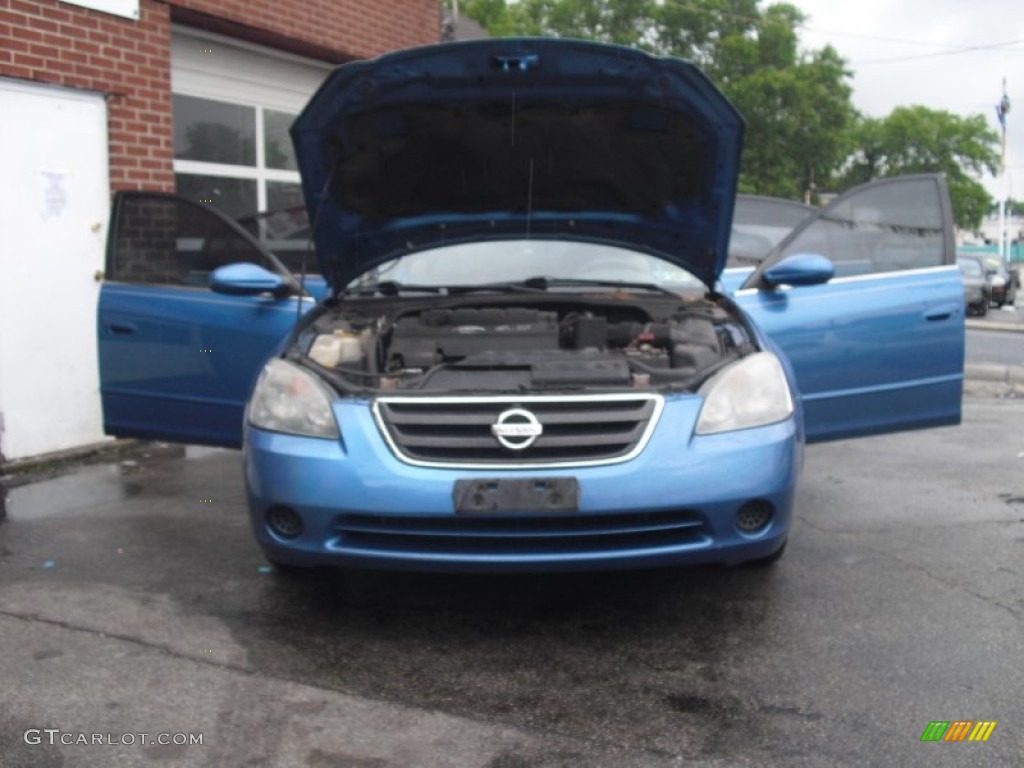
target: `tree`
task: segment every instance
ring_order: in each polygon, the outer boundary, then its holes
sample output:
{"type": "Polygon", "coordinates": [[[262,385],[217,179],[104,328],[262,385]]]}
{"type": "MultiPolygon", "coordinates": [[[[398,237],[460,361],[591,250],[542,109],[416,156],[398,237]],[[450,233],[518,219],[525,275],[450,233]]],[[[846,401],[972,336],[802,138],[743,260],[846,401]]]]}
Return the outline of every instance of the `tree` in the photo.
{"type": "Polygon", "coordinates": [[[801,54],[797,29],[805,18],[795,6],[782,2],[759,9],[759,0],[520,0],[511,4],[501,0],[465,0],[462,11],[482,24],[494,36],[515,34],[582,38],[639,47],[657,54],[684,57],[699,65],[737,107],[748,123],[741,167],[740,184],[742,191],[797,198],[817,179],[828,179],[850,155],[849,130],[855,118],[845,61],[830,47],[801,54]]]}
{"type": "MultiPolygon", "coordinates": [[[[1005,212],[1007,216],[1019,216],[1024,215],[1024,202],[1010,198],[1005,202],[1005,212]]],[[[999,200],[992,200],[987,211],[990,215],[997,214],[999,209],[999,200]]]]}
{"type": "Polygon", "coordinates": [[[991,204],[991,198],[977,178],[987,172],[996,174],[999,161],[999,140],[981,115],[961,117],[945,111],[929,109],[923,106],[896,107],[886,118],[861,118],[853,130],[855,150],[840,178],[840,185],[844,188],[876,178],[905,174],[940,172],[946,174],[956,226],[968,230],[977,229],[991,204]]]}

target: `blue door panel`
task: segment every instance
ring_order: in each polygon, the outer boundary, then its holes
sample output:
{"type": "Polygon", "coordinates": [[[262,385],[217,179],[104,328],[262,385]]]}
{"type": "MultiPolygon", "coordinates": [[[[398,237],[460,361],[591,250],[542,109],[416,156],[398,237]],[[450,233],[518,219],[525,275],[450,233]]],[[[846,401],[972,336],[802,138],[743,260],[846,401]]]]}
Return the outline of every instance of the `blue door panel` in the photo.
{"type": "Polygon", "coordinates": [[[821,440],[960,423],[964,340],[962,289],[956,266],[927,270],[885,274],[857,279],[836,279],[827,284],[770,291],[749,289],[741,291],[734,298],[791,360],[804,405],[808,441],[821,440]]]}
{"type": "MultiPolygon", "coordinates": [[[[272,354],[296,321],[296,298],[277,299],[267,296],[226,296],[202,289],[105,283],[101,289],[99,307],[99,358],[105,431],[115,435],[229,446],[240,446],[244,406],[263,363],[272,354]]],[[[303,312],[314,306],[312,300],[303,301],[303,312]]]]}

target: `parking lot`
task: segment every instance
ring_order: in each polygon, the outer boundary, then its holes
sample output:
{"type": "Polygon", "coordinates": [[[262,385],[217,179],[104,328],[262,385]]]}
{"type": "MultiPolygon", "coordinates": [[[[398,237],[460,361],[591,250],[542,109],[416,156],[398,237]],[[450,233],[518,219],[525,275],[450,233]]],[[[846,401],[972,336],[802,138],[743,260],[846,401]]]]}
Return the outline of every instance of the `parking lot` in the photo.
{"type": "Polygon", "coordinates": [[[593,575],[492,577],[315,574],[293,580],[268,570],[248,530],[237,452],[192,449],[98,465],[8,490],[0,532],[0,765],[308,765],[361,766],[962,765],[1019,766],[1024,752],[1024,631],[1024,481],[1024,409],[1018,400],[967,399],[962,427],[810,446],[796,524],[786,556],[774,571],[710,568],[593,575]],[[998,721],[987,743],[921,743],[922,732],[934,720],[998,721]],[[142,734],[201,734],[202,745],[143,743],[142,734]],[[103,734],[104,744],[81,743],[78,734],[103,734]]]}

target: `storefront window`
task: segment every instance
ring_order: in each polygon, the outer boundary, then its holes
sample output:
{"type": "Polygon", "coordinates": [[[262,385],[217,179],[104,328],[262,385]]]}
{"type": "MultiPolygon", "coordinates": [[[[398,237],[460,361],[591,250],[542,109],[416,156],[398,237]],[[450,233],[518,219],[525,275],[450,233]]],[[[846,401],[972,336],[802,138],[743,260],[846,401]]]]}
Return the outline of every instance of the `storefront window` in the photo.
{"type": "Polygon", "coordinates": [[[256,166],[255,135],[255,108],[185,96],[175,95],[173,99],[174,119],[174,143],[176,159],[251,166],[256,166]]]}
{"type": "Polygon", "coordinates": [[[291,139],[288,131],[296,116],[292,114],[267,109],[263,110],[265,153],[265,161],[268,168],[291,170],[298,170],[291,139]]]}
{"type": "Polygon", "coordinates": [[[288,130],[297,115],[256,104],[242,105],[176,93],[173,98],[174,116],[174,167],[178,195],[213,206],[238,219],[258,212],[303,205],[296,161],[288,130]]]}
{"type": "Polygon", "coordinates": [[[250,215],[256,211],[258,206],[257,195],[257,180],[251,179],[185,174],[175,174],[177,194],[190,200],[197,201],[214,206],[232,218],[239,218],[250,215]]]}

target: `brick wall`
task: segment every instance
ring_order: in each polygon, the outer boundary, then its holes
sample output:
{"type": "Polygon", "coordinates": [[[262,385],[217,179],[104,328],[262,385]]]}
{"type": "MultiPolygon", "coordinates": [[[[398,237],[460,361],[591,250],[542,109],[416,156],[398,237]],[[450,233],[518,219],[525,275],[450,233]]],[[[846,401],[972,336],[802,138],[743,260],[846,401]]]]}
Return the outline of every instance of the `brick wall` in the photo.
{"type": "Polygon", "coordinates": [[[437,42],[441,36],[440,0],[170,0],[173,5],[277,33],[286,37],[303,41],[357,58],[366,58],[390,50],[437,42]]]}
{"type": "Polygon", "coordinates": [[[135,21],[52,0],[0,0],[0,75],[99,91],[108,95],[111,189],[142,189],[174,191],[170,77],[170,44],[172,5],[191,12],[227,20],[242,28],[267,31],[322,51],[334,52],[337,61],[371,56],[394,49],[438,41],[440,16],[438,0],[175,0],[140,0],[140,19],[135,21]]]}
{"type": "Polygon", "coordinates": [[[101,92],[108,95],[111,188],[173,190],[170,76],[170,8],[153,0],[142,0],[138,22],[50,0],[0,0],[0,74],[101,92]]]}

